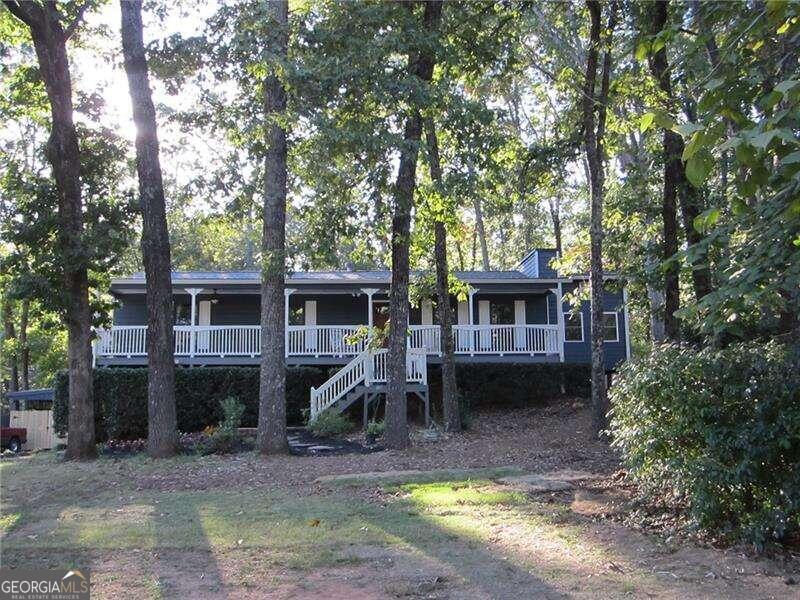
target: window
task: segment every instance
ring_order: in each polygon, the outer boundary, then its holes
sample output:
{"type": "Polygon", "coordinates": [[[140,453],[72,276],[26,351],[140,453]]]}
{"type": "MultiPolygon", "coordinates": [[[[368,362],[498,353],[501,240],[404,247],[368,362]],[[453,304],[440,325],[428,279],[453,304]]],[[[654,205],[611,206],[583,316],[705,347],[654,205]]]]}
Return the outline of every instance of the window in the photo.
{"type": "Polygon", "coordinates": [[[618,312],[603,312],[603,321],[604,341],[609,342],[619,342],[618,323],[618,312]]]}
{"type": "Polygon", "coordinates": [[[514,323],[514,309],[512,303],[509,301],[492,301],[490,304],[490,324],[506,325],[514,323]]]}
{"type": "Polygon", "coordinates": [[[574,313],[564,313],[565,342],[584,342],[583,333],[583,317],[582,313],[572,314],[574,313]]]}
{"type": "Polygon", "coordinates": [[[175,298],[174,309],[175,318],[173,324],[181,326],[191,325],[191,307],[190,303],[181,301],[175,298]]]}

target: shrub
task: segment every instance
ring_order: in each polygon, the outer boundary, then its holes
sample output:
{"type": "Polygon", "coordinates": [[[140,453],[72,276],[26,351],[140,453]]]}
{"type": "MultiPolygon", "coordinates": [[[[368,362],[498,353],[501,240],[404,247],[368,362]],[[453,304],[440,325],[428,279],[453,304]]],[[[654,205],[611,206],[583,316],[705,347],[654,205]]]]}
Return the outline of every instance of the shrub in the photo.
{"type": "Polygon", "coordinates": [[[333,410],[328,409],[320,413],[314,422],[308,427],[314,435],[320,437],[333,437],[345,434],[352,430],[352,424],[346,416],[333,410]]]}
{"type": "Polygon", "coordinates": [[[370,421],[367,426],[365,433],[368,435],[378,437],[384,434],[385,428],[385,421],[370,421]]]}
{"type": "MultiPolygon", "coordinates": [[[[178,429],[184,432],[197,432],[220,422],[224,417],[220,402],[229,397],[235,397],[244,405],[243,426],[256,427],[258,413],[259,367],[202,367],[202,368],[176,368],[176,406],[178,429]]],[[[130,439],[147,438],[147,368],[130,368],[110,367],[94,369],[93,376],[96,437],[99,443],[109,439],[130,439]]],[[[309,405],[309,391],[312,386],[319,387],[328,377],[327,370],[314,367],[289,367],[286,373],[287,421],[291,424],[300,425],[303,421],[301,411],[309,405]]],[[[68,377],[65,371],[56,378],[53,408],[55,430],[62,435],[66,433],[68,421],[68,377]]]]}
{"type": "Polygon", "coordinates": [[[727,536],[732,541],[747,541],[759,548],[786,538],[799,530],[800,516],[800,350],[772,342],[739,344],[720,350],[671,345],[656,347],[649,355],[623,365],[611,390],[613,444],[620,449],[627,467],[646,493],[685,508],[698,527],[727,536]]]}
{"type": "Polygon", "coordinates": [[[456,368],[456,375],[462,409],[462,414],[482,407],[510,407],[519,408],[543,403],[562,395],[562,385],[564,394],[573,397],[589,397],[590,367],[584,364],[554,363],[457,363],[456,368]]]}
{"type": "Polygon", "coordinates": [[[246,407],[235,398],[229,397],[222,401],[220,404],[224,417],[218,428],[213,433],[210,437],[204,453],[214,453],[223,454],[232,452],[239,448],[241,444],[241,439],[238,430],[241,425],[243,415],[246,407]]]}

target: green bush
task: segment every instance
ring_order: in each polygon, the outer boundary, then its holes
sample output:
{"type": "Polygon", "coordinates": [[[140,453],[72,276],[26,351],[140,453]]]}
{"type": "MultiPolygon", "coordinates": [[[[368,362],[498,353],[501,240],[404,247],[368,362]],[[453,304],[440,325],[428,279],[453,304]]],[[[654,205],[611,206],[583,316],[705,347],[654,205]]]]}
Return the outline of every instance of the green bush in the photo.
{"type": "MultiPolygon", "coordinates": [[[[176,406],[178,429],[184,432],[195,432],[220,422],[224,417],[220,401],[230,397],[236,397],[245,407],[241,422],[248,427],[256,427],[258,414],[259,372],[258,367],[202,367],[202,368],[176,368],[176,406]]],[[[136,439],[147,437],[147,368],[95,368],[93,375],[96,435],[98,443],[110,439],[136,439]]],[[[301,411],[309,406],[309,388],[320,386],[328,377],[327,370],[314,367],[289,367],[286,376],[287,416],[288,424],[299,425],[303,422],[301,411]]],[[[66,434],[68,422],[68,375],[63,371],[56,379],[53,408],[55,430],[61,434],[66,434]]]]}
{"type": "Polygon", "coordinates": [[[314,422],[308,427],[314,435],[320,437],[333,437],[342,435],[352,430],[352,423],[345,415],[329,409],[320,413],[314,422]]]}
{"type": "Polygon", "coordinates": [[[733,345],[722,350],[666,345],[655,348],[649,355],[623,365],[611,390],[613,444],[620,449],[630,473],[651,496],[685,508],[698,527],[724,535],[733,541],[746,541],[760,548],[772,542],[778,542],[800,530],[800,350],[771,342],[733,345]]]}
{"type": "MultiPolygon", "coordinates": [[[[487,407],[512,407],[517,408],[540,404],[562,395],[562,385],[564,394],[571,397],[588,397],[590,390],[590,366],[583,364],[555,363],[457,363],[456,368],[456,375],[461,403],[467,411],[487,407]]],[[[438,373],[433,377],[440,377],[438,373]]]]}
{"type": "Polygon", "coordinates": [[[208,446],[205,453],[214,453],[223,454],[232,452],[240,446],[241,440],[238,429],[241,425],[243,415],[246,407],[235,398],[229,397],[222,401],[220,405],[224,416],[222,421],[219,426],[209,439],[208,446]]]}
{"type": "Polygon", "coordinates": [[[379,437],[383,435],[385,431],[385,421],[370,421],[367,426],[365,432],[368,435],[379,437]]]}

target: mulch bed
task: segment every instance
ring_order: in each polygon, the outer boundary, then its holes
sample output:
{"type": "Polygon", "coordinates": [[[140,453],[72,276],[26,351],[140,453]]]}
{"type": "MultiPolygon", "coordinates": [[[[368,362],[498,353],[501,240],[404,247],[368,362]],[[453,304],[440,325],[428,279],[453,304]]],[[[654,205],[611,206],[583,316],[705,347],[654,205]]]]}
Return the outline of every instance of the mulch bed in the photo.
{"type": "Polygon", "coordinates": [[[367,454],[382,451],[383,447],[376,445],[368,446],[351,439],[322,437],[317,437],[304,428],[289,428],[288,433],[291,454],[297,456],[333,456],[349,454],[367,454]]]}

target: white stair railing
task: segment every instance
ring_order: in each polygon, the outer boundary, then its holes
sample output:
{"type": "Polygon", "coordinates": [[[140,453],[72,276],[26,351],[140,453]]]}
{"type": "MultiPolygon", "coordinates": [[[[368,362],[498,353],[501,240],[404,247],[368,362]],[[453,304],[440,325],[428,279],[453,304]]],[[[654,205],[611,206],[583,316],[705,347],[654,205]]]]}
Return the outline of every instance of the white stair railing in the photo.
{"type": "MultiPolygon", "coordinates": [[[[358,355],[321,386],[317,388],[312,387],[310,394],[310,409],[309,422],[313,423],[321,412],[329,408],[360,384],[370,385],[386,383],[388,378],[388,349],[372,350],[368,349],[358,355]]],[[[408,349],[406,356],[406,374],[407,382],[427,385],[427,353],[425,349],[408,349]]]]}
{"type": "Polygon", "coordinates": [[[310,409],[309,422],[313,422],[320,413],[331,406],[360,383],[366,380],[367,363],[371,360],[369,349],[359,354],[340,370],[318,388],[312,387],[310,393],[310,409]]]}

